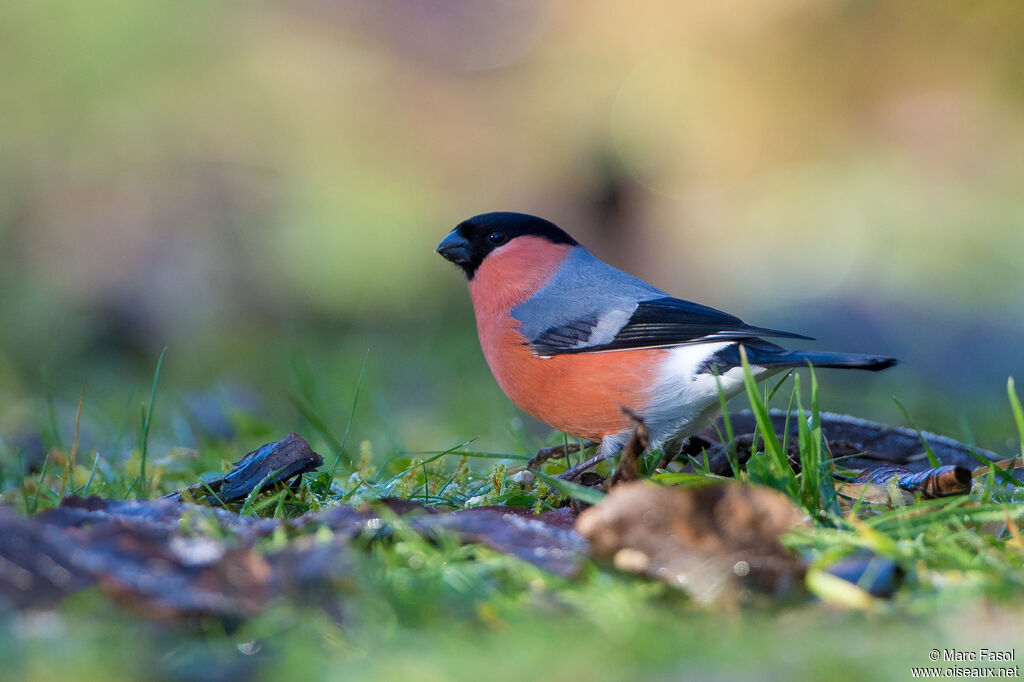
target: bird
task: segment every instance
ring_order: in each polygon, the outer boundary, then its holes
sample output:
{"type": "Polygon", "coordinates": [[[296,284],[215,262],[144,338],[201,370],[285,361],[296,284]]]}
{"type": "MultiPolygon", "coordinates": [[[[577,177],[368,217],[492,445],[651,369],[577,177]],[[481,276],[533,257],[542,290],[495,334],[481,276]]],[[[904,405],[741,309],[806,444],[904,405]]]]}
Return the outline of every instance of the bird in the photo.
{"type": "Polygon", "coordinates": [[[655,449],[698,433],[719,413],[721,392],[729,399],[743,390],[742,351],[756,381],[809,364],[816,367],[879,371],[898,363],[895,358],[848,353],[788,350],[766,339],[814,340],[802,334],[748,325],[737,317],[711,307],[677,298],[599,259],[556,224],[536,216],[512,211],[479,214],[458,224],[438,245],[436,252],[459,267],[466,276],[482,352],[499,386],[518,407],[543,423],[570,435],[601,443],[593,462],[617,455],[629,439],[638,420],[647,428],[649,448],[655,449]]]}

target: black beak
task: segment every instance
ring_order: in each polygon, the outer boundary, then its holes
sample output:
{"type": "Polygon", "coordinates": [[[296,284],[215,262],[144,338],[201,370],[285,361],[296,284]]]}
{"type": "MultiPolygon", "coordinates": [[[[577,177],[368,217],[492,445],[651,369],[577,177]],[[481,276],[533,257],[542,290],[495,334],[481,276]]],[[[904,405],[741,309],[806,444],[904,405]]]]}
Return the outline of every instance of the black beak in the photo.
{"type": "Polygon", "coordinates": [[[436,251],[446,259],[457,264],[464,264],[469,262],[471,258],[471,250],[470,243],[463,237],[454,231],[441,241],[436,250],[436,251]]]}

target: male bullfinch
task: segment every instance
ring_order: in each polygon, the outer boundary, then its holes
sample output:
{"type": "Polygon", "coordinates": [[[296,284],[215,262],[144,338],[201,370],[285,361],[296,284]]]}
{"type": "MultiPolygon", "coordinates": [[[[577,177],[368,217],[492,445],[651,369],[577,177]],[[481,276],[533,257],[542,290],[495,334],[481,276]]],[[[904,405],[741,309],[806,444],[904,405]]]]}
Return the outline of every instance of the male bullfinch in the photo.
{"type": "Polygon", "coordinates": [[[747,325],[735,316],[692,302],[678,299],[598,259],[558,226],[537,216],[508,212],[480,214],[461,223],[437,246],[437,252],[462,269],[467,277],[483,354],[499,385],[516,405],[545,424],[574,436],[601,442],[600,457],[616,456],[630,437],[634,424],[627,411],[641,418],[649,431],[651,448],[659,448],[671,439],[690,436],[705,426],[719,409],[719,384],[728,398],[742,391],[743,379],[739,348],[743,347],[756,380],[809,363],[820,368],[886,369],[897,362],[893,358],[854,354],[786,350],[762,337],[811,339],[798,334],[747,325]]]}

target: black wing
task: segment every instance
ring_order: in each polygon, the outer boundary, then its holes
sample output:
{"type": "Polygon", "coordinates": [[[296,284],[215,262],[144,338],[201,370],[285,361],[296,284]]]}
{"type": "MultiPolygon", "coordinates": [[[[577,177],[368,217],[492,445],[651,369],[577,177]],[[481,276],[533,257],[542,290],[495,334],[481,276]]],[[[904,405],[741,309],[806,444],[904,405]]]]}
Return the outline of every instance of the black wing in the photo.
{"type": "Polygon", "coordinates": [[[670,297],[641,302],[622,326],[609,338],[607,333],[595,333],[601,323],[599,315],[590,315],[567,324],[550,328],[531,341],[534,351],[541,355],[592,352],[670,346],[724,340],[750,339],[760,337],[778,337],[811,340],[805,335],[751,326],[734,316],[700,304],[670,297]]]}

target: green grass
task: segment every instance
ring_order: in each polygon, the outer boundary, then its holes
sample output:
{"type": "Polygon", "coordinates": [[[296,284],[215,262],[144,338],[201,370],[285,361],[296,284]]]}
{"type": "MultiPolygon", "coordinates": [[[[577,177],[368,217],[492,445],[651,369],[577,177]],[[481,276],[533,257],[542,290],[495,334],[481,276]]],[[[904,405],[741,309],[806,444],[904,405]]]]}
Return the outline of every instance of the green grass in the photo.
{"type": "MultiPolygon", "coordinates": [[[[757,420],[762,446],[737,477],[781,490],[806,512],[811,524],[787,535],[785,543],[809,562],[808,588],[818,599],[777,602],[764,598],[725,613],[700,607],[672,588],[591,563],[576,581],[555,577],[517,560],[453,541],[429,542],[401,529],[390,543],[358,541],[349,579],[335,597],[339,621],[311,604],[278,603],[258,618],[233,626],[213,619],[185,628],[152,624],[110,605],[95,589],[72,596],[53,613],[0,615],[0,657],[16,679],[111,680],[157,676],[194,679],[216,670],[228,677],[366,679],[672,679],[682,676],[729,678],[766,673],[776,679],[909,679],[909,665],[928,665],[927,651],[945,646],[1010,646],[1013,628],[996,627],[1024,616],[1024,546],[1017,528],[1024,511],[1021,490],[1009,487],[994,466],[969,496],[892,507],[842,498],[835,491],[826,442],[822,438],[817,376],[809,367],[809,397],[802,371],[794,374],[788,397],[781,381],[772,387],[755,385],[747,367],[746,399],[757,420]],[[839,559],[867,551],[895,561],[907,576],[893,600],[878,600],[852,585],[832,580],[823,570],[839,559]],[[800,474],[788,465],[786,445],[770,428],[768,405],[776,399],[799,410],[800,474]]],[[[165,383],[157,391],[162,355],[132,449],[78,452],[81,406],[69,450],[56,440],[35,474],[21,476],[18,452],[3,447],[0,483],[4,501],[29,514],[56,505],[68,492],[122,498],[157,496],[223,470],[251,449],[294,429],[307,436],[325,457],[325,466],[294,490],[283,488],[252,496],[233,507],[242,513],[274,517],[294,516],[340,504],[355,505],[382,497],[399,497],[453,509],[487,503],[550,510],[572,496],[596,503],[602,494],[554,479],[567,463],[554,461],[529,486],[513,482],[510,472],[523,466],[529,454],[476,451],[468,441],[433,452],[411,452],[362,441],[356,449],[349,441],[365,385],[365,362],[346,411],[331,419],[312,374],[297,372],[290,399],[299,421],[275,427],[248,413],[235,414],[232,439],[206,438],[195,451],[155,450],[150,434],[176,417],[165,383]]],[[[707,473],[654,472],[661,453],[645,454],[639,469],[663,485],[702,485],[722,480],[707,473]]],[[[1011,379],[1008,385],[1010,415],[1024,441],[1024,416],[1011,379]]],[[[287,537],[267,540],[268,551],[287,537]]],[[[117,428],[104,435],[121,442],[117,428]]]]}

